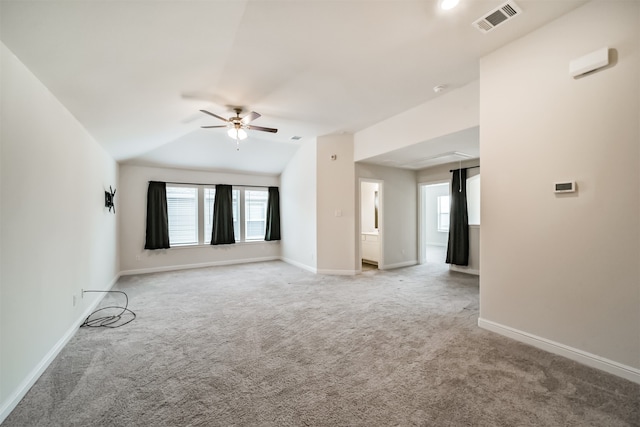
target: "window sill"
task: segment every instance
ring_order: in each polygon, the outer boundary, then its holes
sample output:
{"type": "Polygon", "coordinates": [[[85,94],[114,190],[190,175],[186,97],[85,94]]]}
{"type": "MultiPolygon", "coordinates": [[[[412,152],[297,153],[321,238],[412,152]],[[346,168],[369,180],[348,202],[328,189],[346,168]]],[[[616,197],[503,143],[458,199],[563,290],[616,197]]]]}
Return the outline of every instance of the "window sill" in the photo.
{"type": "Polygon", "coordinates": [[[257,241],[251,241],[237,242],[233,244],[216,245],[204,244],[187,244],[173,245],[168,249],[179,249],[200,248],[223,247],[242,246],[246,245],[267,244],[277,244],[281,241],[268,241],[261,240],[257,241]]]}

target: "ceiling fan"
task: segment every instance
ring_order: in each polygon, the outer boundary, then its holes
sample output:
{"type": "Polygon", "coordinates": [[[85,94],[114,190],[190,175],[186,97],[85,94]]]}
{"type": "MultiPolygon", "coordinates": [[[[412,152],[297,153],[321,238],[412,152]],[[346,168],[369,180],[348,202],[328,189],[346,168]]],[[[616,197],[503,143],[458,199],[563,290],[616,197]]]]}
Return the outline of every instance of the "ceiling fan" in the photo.
{"type": "Polygon", "coordinates": [[[255,130],[273,133],[277,133],[278,129],[252,125],[249,125],[249,123],[262,116],[258,113],[253,111],[241,118],[242,108],[238,107],[233,108],[233,109],[237,116],[226,119],[218,115],[205,110],[199,110],[202,112],[228,123],[224,125],[200,126],[203,128],[228,128],[227,134],[236,141],[239,146],[239,141],[247,138],[247,134],[245,130],[255,130]]]}

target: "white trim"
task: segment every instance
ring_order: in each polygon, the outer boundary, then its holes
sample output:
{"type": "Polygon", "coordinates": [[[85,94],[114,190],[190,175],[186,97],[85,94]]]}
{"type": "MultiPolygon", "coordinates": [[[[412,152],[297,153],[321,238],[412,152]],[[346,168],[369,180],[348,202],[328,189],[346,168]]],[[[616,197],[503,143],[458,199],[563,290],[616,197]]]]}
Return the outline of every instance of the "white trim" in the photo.
{"type": "Polygon", "coordinates": [[[485,319],[478,318],[478,326],[482,328],[533,346],[554,354],[562,356],[588,366],[595,368],[626,379],[638,384],[640,384],[640,369],[625,365],[615,361],[556,342],[485,319]]]}
{"type": "Polygon", "coordinates": [[[323,269],[321,270],[287,258],[281,257],[280,260],[294,266],[310,272],[314,274],[339,275],[348,275],[350,276],[355,275],[360,271],[356,270],[339,270],[323,269]]]}
{"type": "Polygon", "coordinates": [[[294,266],[310,272],[315,274],[318,272],[317,268],[309,266],[305,264],[293,260],[288,258],[280,257],[279,259],[285,262],[294,266]]]}
{"type": "Polygon", "coordinates": [[[418,213],[417,229],[418,251],[418,260],[419,264],[424,264],[427,260],[426,251],[426,247],[423,234],[425,234],[425,217],[426,213],[424,207],[425,201],[424,192],[424,188],[422,184],[418,183],[417,187],[418,213]]]}
{"type": "MultiPolygon", "coordinates": [[[[82,314],[79,318],[76,319],[70,327],[58,341],[47,353],[40,362],[39,362],[0,406],[0,424],[4,421],[20,402],[35,383],[49,366],[53,362],[60,352],[74,336],[84,321],[96,308],[105,295],[104,293],[101,297],[97,298],[82,314]]],[[[105,290],[111,290],[121,276],[117,274],[105,290]]]]}
{"type": "Polygon", "coordinates": [[[405,267],[416,265],[418,264],[418,260],[409,260],[411,261],[406,261],[398,263],[381,266],[379,264],[378,268],[381,270],[386,270],[405,267]]]}
{"type": "MultiPolygon", "coordinates": [[[[212,245],[208,243],[204,243],[202,244],[175,244],[169,248],[156,250],[154,251],[169,251],[178,250],[199,248],[216,249],[225,249],[228,245],[212,245]]],[[[245,245],[268,244],[279,244],[280,240],[269,241],[263,240],[250,240],[246,241],[236,241],[233,245],[236,247],[245,245]]],[[[154,250],[149,250],[145,249],[144,251],[152,252],[154,250]]]]}
{"type": "Polygon", "coordinates": [[[361,237],[363,233],[362,228],[362,184],[366,182],[378,184],[378,230],[379,254],[378,264],[379,266],[384,264],[384,180],[372,178],[359,177],[358,181],[357,198],[356,208],[357,207],[356,217],[358,233],[356,237],[356,259],[358,263],[362,263],[362,244],[361,237]]]}
{"type": "Polygon", "coordinates": [[[454,271],[467,274],[475,275],[479,276],[480,275],[480,271],[478,269],[474,269],[462,267],[454,265],[450,265],[449,267],[451,271],[454,271]]]}
{"type": "Polygon", "coordinates": [[[193,269],[217,266],[241,264],[276,260],[280,260],[280,257],[276,256],[271,256],[267,257],[240,259],[227,260],[193,264],[176,265],[129,270],[122,271],[120,275],[125,276],[132,275],[182,270],[193,269]]]}
{"type": "MultiPolygon", "coordinates": [[[[426,236],[426,222],[425,199],[424,192],[426,187],[445,184],[450,184],[450,180],[437,180],[435,181],[418,182],[417,187],[418,209],[418,263],[423,264],[427,262],[426,247],[428,245],[434,245],[429,242],[425,242],[426,236]]],[[[447,246],[445,244],[440,244],[437,245],[447,246]]],[[[448,233],[448,229],[446,232],[441,233],[448,233]]]]}
{"type": "Polygon", "coordinates": [[[317,274],[334,275],[343,275],[352,276],[357,274],[357,270],[334,270],[320,269],[322,270],[317,270],[317,274]]]}
{"type": "MultiPolygon", "coordinates": [[[[418,182],[418,186],[427,186],[443,184],[449,184],[451,183],[451,179],[437,179],[439,180],[431,181],[422,181],[418,182]]],[[[423,169],[427,169],[429,168],[425,168],[423,169]]]]}

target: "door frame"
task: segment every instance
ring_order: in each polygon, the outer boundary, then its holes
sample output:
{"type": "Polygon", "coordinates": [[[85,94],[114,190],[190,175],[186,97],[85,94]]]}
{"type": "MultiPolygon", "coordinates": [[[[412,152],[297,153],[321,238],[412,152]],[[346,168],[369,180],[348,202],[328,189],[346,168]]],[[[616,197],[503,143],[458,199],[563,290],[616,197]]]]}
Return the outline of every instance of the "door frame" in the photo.
{"type": "Polygon", "coordinates": [[[362,272],[362,183],[374,183],[378,184],[378,239],[380,247],[378,266],[379,271],[384,269],[384,181],[379,179],[365,178],[360,177],[358,184],[358,193],[357,204],[358,208],[357,221],[358,221],[357,250],[358,271],[362,272]]]}
{"type": "Polygon", "coordinates": [[[426,263],[426,243],[425,238],[426,224],[425,197],[424,193],[425,187],[436,185],[450,184],[450,180],[437,180],[433,181],[421,182],[417,184],[418,198],[418,264],[422,264],[426,263]]]}

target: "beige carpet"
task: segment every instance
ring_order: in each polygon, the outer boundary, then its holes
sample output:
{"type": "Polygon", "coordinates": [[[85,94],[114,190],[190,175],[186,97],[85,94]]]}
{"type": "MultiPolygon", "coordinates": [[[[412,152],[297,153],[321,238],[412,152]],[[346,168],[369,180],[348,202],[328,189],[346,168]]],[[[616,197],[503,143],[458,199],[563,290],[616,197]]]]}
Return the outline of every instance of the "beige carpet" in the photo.
{"type": "Polygon", "coordinates": [[[131,309],[139,315],[135,321],[119,329],[81,329],[3,424],[7,426],[472,426],[640,426],[640,386],[621,379],[507,339],[478,328],[478,278],[448,271],[444,265],[429,264],[390,271],[369,270],[355,277],[316,276],[281,262],[273,262],[124,277],[117,285],[129,295],[131,309]]]}

